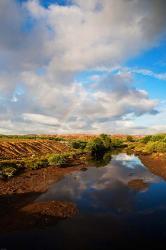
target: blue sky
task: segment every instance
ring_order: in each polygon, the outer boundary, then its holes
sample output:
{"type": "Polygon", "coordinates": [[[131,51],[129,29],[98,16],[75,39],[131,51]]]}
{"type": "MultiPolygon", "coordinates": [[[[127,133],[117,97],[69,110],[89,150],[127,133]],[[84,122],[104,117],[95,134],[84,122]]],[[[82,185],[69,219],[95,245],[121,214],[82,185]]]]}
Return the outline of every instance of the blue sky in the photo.
{"type": "MultiPolygon", "coordinates": [[[[68,1],[64,0],[39,0],[40,4],[45,7],[47,8],[48,7],[52,4],[56,4],[64,6],[67,5],[69,5],[71,1],[69,0],[68,1]]],[[[23,3],[29,1],[27,0],[16,0],[20,3],[23,3]]]]}
{"type": "Polygon", "coordinates": [[[166,132],[166,19],[164,11],[166,7],[166,2],[162,0],[133,1],[117,0],[74,0],[70,1],[60,0],[1,0],[0,5],[0,102],[1,107],[0,116],[1,121],[0,133],[14,134],[37,133],[99,133],[104,132],[111,133],[144,134],[166,132]]]}

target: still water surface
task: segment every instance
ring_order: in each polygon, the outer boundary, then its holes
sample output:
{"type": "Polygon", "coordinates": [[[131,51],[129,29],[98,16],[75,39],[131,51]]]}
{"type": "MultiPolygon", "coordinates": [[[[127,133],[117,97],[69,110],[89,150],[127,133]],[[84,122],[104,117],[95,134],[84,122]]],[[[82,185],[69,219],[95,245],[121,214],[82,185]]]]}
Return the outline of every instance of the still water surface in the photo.
{"type": "Polygon", "coordinates": [[[151,173],[141,162],[138,157],[123,153],[113,156],[111,161],[107,166],[101,167],[90,167],[85,171],[75,172],[64,177],[63,179],[51,186],[47,192],[38,197],[36,201],[43,201],[56,200],[69,201],[75,203],[80,211],[74,218],[61,221],[54,226],[41,230],[36,230],[25,232],[12,233],[2,238],[10,241],[10,247],[13,243],[13,250],[16,246],[21,249],[92,249],[166,249],[166,182],[159,177],[151,173]]]}

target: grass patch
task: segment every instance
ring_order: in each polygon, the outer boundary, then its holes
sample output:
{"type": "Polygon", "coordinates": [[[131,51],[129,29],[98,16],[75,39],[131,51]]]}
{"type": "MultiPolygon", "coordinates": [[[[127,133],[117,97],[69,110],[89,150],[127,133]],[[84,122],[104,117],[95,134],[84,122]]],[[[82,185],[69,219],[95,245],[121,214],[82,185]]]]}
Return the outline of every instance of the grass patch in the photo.
{"type": "Polygon", "coordinates": [[[166,151],[166,142],[159,141],[156,141],[152,142],[148,142],[145,147],[144,150],[144,151],[148,153],[152,153],[156,152],[165,153],[166,151]]]}
{"type": "Polygon", "coordinates": [[[53,154],[48,157],[48,161],[49,165],[54,165],[62,167],[66,165],[67,163],[68,158],[67,155],[53,154]]]}
{"type": "Polygon", "coordinates": [[[87,141],[84,141],[75,139],[70,141],[70,146],[75,149],[82,149],[82,150],[86,148],[87,145],[87,141]]]}
{"type": "Polygon", "coordinates": [[[26,160],[25,165],[28,169],[29,168],[33,170],[38,169],[45,167],[48,167],[49,165],[48,160],[46,159],[38,159],[40,160],[27,161],[26,160]]]}

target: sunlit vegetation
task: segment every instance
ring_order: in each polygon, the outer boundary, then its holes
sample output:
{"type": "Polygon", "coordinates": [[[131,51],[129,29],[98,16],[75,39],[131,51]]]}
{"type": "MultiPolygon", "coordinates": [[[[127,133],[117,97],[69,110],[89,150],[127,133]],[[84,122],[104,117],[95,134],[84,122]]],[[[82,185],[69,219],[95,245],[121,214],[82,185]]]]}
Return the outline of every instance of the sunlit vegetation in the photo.
{"type": "Polygon", "coordinates": [[[49,156],[48,161],[49,165],[54,165],[58,166],[62,167],[60,166],[65,166],[67,164],[68,160],[68,156],[66,155],[52,154],[54,155],[49,156]]]}
{"type": "Polygon", "coordinates": [[[100,136],[94,139],[89,141],[87,145],[87,148],[90,153],[91,153],[92,157],[97,158],[95,159],[102,157],[106,151],[111,150],[112,145],[111,143],[111,139],[108,135],[102,134],[100,136]]]}
{"type": "Polygon", "coordinates": [[[87,145],[87,148],[88,150],[91,154],[93,158],[98,159],[103,158],[103,157],[106,152],[110,152],[117,148],[122,148],[124,145],[123,140],[116,138],[111,138],[111,136],[110,135],[102,134],[101,135],[94,139],[89,141],[87,145]]]}
{"type": "Polygon", "coordinates": [[[156,152],[160,152],[162,153],[166,152],[166,142],[160,141],[154,141],[156,142],[151,141],[153,142],[148,142],[145,147],[144,151],[150,153],[156,152]]]}
{"type": "Polygon", "coordinates": [[[63,167],[68,167],[73,165],[75,161],[78,161],[84,163],[90,158],[98,162],[98,165],[103,166],[110,162],[112,154],[114,154],[116,150],[128,150],[132,152],[138,152],[146,154],[159,153],[166,153],[166,134],[147,135],[143,137],[129,136],[112,136],[105,134],[95,136],[78,137],[74,136],[70,137],[46,136],[28,135],[30,136],[8,136],[0,135],[1,141],[1,150],[5,155],[1,154],[0,169],[0,177],[9,178],[25,169],[36,170],[34,169],[46,168],[50,166],[63,167]]]}
{"type": "Polygon", "coordinates": [[[128,147],[129,148],[133,150],[135,150],[139,152],[148,153],[165,153],[166,151],[166,134],[158,134],[154,135],[149,135],[145,136],[142,138],[138,140],[133,143],[129,144],[128,147]]]}
{"type": "Polygon", "coordinates": [[[124,142],[126,141],[123,139],[112,137],[111,139],[112,147],[116,149],[116,148],[120,148],[125,146],[124,142]]]}
{"type": "Polygon", "coordinates": [[[87,141],[79,140],[80,139],[77,140],[75,139],[70,141],[70,145],[75,149],[85,149],[87,145],[87,141]]]}
{"type": "Polygon", "coordinates": [[[135,141],[133,137],[130,135],[129,134],[126,138],[127,141],[130,142],[134,142],[135,141]]]}
{"type": "Polygon", "coordinates": [[[80,154],[80,150],[76,151],[73,151],[61,153],[53,153],[42,156],[27,158],[26,158],[19,160],[5,160],[0,162],[0,177],[3,178],[9,178],[13,176],[21,170],[28,169],[30,170],[34,170],[44,168],[51,166],[60,167],[69,167],[72,165],[74,160],[78,160],[82,161],[87,159],[86,158],[82,152],[80,154]]]}
{"type": "Polygon", "coordinates": [[[61,141],[65,141],[65,138],[64,137],[54,136],[49,136],[45,135],[47,136],[37,135],[5,135],[1,134],[0,137],[0,139],[12,139],[25,140],[23,139],[27,140],[25,139],[41,140],[48,140],[61,141]]]}

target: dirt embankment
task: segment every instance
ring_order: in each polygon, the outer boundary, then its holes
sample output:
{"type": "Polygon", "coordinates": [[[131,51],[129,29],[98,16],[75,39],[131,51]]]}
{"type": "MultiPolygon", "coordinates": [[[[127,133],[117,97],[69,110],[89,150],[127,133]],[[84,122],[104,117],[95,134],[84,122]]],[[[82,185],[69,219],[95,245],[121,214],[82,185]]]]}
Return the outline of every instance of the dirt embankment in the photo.
{"type": "Polygon", "coordinates": [[[0,160],[20,159],[34,156],[38,156],[51,153],[61,153],[68,152],[71,150],[70,149],[65,143],[61,142],[54,141],[48,140],[29,140],[25,139],[27,140],[0,140],[0,160]]]}
{"type": "Polygon", "coordinates": [[[65,168],[51,167],[44,168],[35,170],[28,170],[21,174],[10,179],[6,181],[0,179],[0,195],[18,194],[35,192],[35,193],[39,192],[42,193],[46,191],[51,184],[58,181],[66,174],[71,173],[71,172],[80,170],[85,164],[73,166],[65,168]]]}
{"type": "Polygon", "coordinates": [[[139,157],[144,165],[149,168],[149,169],[152,173],[161,177],[166,180],[166,155],[164,154],[159,154],[157,155],[139,155],[139,157]]]}

